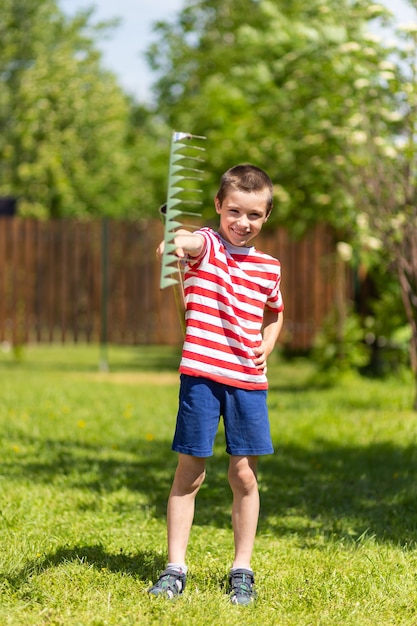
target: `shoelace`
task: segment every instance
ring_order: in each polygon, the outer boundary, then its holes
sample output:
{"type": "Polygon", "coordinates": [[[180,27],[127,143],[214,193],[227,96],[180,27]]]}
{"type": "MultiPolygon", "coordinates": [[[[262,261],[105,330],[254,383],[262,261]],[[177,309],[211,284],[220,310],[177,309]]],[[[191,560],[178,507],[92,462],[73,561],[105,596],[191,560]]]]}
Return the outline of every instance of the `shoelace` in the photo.
{"type": "Polygon", "coordinates": [[[253,578],[251,575],[243,573],[233,574],[231,577],[231,583],[232,591],[240,590],[246,593],[246,592],[250,593],[252,592],[253,578]]]}

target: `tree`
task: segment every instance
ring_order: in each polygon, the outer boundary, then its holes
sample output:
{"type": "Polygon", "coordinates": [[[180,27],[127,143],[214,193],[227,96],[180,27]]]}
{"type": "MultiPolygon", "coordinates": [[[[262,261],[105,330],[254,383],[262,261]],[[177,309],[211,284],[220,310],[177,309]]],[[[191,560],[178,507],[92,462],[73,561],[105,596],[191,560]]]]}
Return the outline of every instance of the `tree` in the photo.
{"type": "Polygon", "coordinates": [[[127,147],[131,164],[130,172],[136,183],[133,190],[135,206],[139,207],[139,215],[151,217],[158,217],[158,209],[166,200],[166,192],[171,134],[172,130],[146,106],[131,102],[131,116],[127,147]]]}
{"type": "Polygon", "coordinates": [[[336,173],[345,164],[344,147],[346,132],[362,101],[364,89],[372,101],[385,100],[391,96],[378,80],[381,60],[385,59],[386,51],[367,30],[368,22],[385,15],[383,9],[366,2],[312,0],[308,3],[262,0],[190,0],[174,22],[157,24],[159,39],[150,49],[148,55],[152,68],[160,75],[155,87],[158,112],[171,127],[207,135],[209,169],[205,192],[209,205],[221,173],[237,160],[254,162],[267,170],[276,183],[276,211],[271,220],[286,224],[299,233],[316,221],[328,221],[341,231],[348,229],[355,220],[355,207],[342,185],[335,185],[336,173]]]}
{"type": "Polygon", "coordinates": [[[101,58],[94,44],[95,39],[108,24],[91,25],[91,10],[79,13],[74,19],[65,18],[54,0],[3,0],[0,27],[2,50],[0,61],[0,194],[18,196],[21,215],[48,217],[99,215],[126,216],[140,214],[135,186],[140,185],[132,164],[133,156],[128,148],[128,138],[131,131],[131,103],[118,85],[114,76],[101,68],[101,58]]]}
{"type": "Polygon", "coordinates": [[[345,137],[350,149],[349,167],[343,183],[356,202],[359,212],[359,238],[366,242],[373,241],[375,247],[380,251],[379,260],[383,257],[398,279],[402,301],[411,332],[410,347],[410,361],[415,380],[415,395],[413,407],[417,411],[417,144],[417,72],[416,68],[417,50],[417,26],[411,25],[397,32],[397,39],[400,45],[391,51],[393,60],[384,64],[382,76],[396,103],[396,110],[364,101],[360,116],[355,119],[362,149],[352,148],[352,137],[345,137]]]}

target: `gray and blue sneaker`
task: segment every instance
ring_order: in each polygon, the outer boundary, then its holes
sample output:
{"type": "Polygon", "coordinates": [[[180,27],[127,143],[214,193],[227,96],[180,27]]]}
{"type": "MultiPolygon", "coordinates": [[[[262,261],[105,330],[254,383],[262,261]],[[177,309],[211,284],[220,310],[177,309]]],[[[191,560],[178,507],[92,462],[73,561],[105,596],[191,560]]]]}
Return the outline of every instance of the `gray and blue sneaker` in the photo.
{"type": "Polygon", "coordinates": [[[186,585],[186,577],[185,573],[172,569],[166,569],[160,576],[157,582],[147,591],[151,595],[165,597],[169,599],[173,599],[183,593],[186,585]]]}
{"type": "Polygon", "coordinates": [[[257,595],[254,586],[255,584],[253,571],[245,569],[235,569],[230,572],[229,577],[229,590],[230,600],[233,604],[242,605],[247,605],[254,601],[257,595]]]}

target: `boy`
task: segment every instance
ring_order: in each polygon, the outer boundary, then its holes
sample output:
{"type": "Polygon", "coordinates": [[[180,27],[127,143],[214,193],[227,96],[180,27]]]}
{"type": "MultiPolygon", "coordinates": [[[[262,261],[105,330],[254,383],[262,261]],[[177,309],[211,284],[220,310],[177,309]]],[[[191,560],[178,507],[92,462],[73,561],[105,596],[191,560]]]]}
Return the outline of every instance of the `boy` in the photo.
{"type": "MultiPolygon", "coordinates": [[[[275,346],[283,321],[283,305],[280,289],[280,264],[276,259],[258,251],[248,244],[261,230],[272,210],[273,185],[267,173],[253,165],[237,165],[223,175],[215,200],[215,208],[220,220],[218,232],[206,227],[191,233],[183,229],[178,230],[175,239],[177,256],[186,263],[184,284],[186,308],[186,333],[180,366],[181,379],[178,414],[172,449],[178,453],[178,462],[167,506],[168,566],[148,592],[153,595],[174,598],[185,590],[187,567],[185,563],[186,551],[194,515],[195,498],[205,477],[206,458],[212,455],[214,441],[220,417],[224,420],[227,452],[230,456],[228,477],[233,496],[232,519],[235,547],[234,561],[229,576],[230,600],[236,604],[248,604],[255,598],[254,581],[251,560],[259,514],[259,496],[256,471],[258,456],[273,453],[266,403],[267,387],[267,358],[275,346]]],[[[160,255],[163,250],[163,242],[157,250],[160,255]]]]}

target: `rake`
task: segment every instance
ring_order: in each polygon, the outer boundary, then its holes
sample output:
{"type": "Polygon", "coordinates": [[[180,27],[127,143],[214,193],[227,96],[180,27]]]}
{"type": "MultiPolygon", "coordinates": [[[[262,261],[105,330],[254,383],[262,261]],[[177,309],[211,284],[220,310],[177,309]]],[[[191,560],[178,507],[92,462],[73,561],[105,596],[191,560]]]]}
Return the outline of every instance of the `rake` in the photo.
{"type": "MultiPolygon", "coordinates": [[[[160,288],[164,289],[173,285],[178,312],[184,311],[184,295],[181,264],[175,253],[175,237],[177,229],[183,227],[185,219],[191,216],[201,217],[201,213],[191,211],[192,207],[203,204],[198,197],[201,192],[197,184],[202,181],[203,170],[195,166],[205,162],[203,156],[205,148],[198,144],[207,137],[175,131],[172,135],[169,164],[167,202],[159,209],[164,221],[164,249],[161,261],[160,288]]],[[[181,313],[181,321],[183,326],[183,317],[181,313]]],[[[192,224],[187,223],[190,228],[192,224]]]]}

